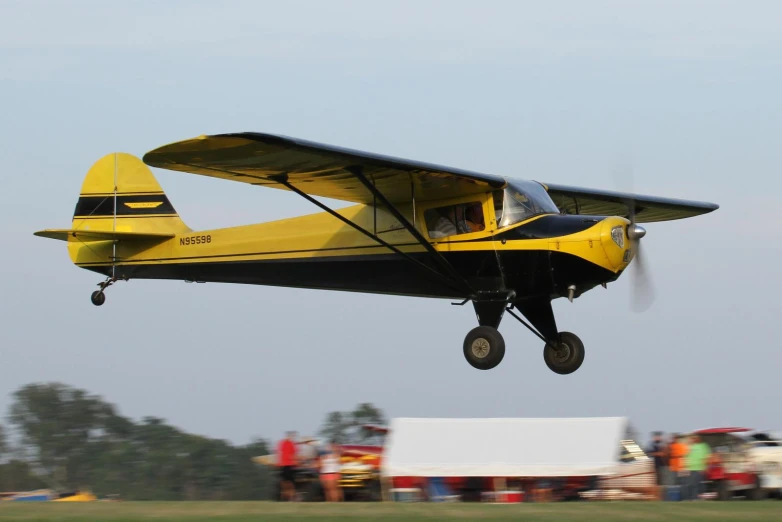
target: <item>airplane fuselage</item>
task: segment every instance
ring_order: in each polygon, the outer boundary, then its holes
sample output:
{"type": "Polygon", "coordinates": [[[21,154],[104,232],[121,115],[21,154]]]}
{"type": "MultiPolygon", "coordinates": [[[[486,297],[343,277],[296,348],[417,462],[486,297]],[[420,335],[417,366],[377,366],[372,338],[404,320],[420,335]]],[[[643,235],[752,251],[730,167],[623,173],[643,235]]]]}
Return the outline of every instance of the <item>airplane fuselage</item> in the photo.
{"type": "MultiPolygon", "coordinates": [[[[68,243],[72,259],[77,266],[110,276],[133,279],[160,279],[265,285],[441,298],[467,298],[463,290],[450,285],[328,214],[324,212],[271,222],[211,230],[183,232],[168,240],[155,244],[117,244],[115,267],[111,264],[112,242],[84,244],[74,241],[68,243]]],[[[473,288],[480,290],[512,289],[518,296],[555,297],[563,295],[569,285],[577,285],[578,294],[599,284],[615,280],[628,263],[624,250],[611,241],[610,228],[628,223],[622,218],[603,218],[563,215],[541,215],[503,229],[490,226],[487,230],[447,238],[430,240],[434,247],[473,288]]],[[[371,206],[353,205],[337,212],[415,259],[428,264],[431,256],[398,221],[385,211],[371,206]]],[[[403,213],[426,236],[421,216],[412,219],[412,208],[402,208],[403,213]]]]}

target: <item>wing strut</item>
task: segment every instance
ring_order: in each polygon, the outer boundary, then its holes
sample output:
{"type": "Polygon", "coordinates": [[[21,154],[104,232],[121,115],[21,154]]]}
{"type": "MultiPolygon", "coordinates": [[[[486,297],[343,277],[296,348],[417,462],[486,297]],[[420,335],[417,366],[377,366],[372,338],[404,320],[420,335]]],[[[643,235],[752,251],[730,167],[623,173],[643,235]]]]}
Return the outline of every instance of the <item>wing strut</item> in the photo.
{"type": "Polygon", "coordinates": [[[353,166],[346,169],[354,175],[389,211],[430,254],[440,267],[447,271],[452,278],[460,283],[464,289],[468,290],[470,297],[475,296],[475,291],[470,285],[464,277],[459,274],[440,252],[438,252],[404,216],[365,176],[360,166],[353,166]]]}
{"type": "Polygon", "coordinates": [[[329,207],[303,192],[287,181],[287,174],[280,176],[271,176],[269,178],[283,185],[287,188],[353,228],[383,246],[398,254],[404,258],[429,272],[451,287],[460,291],[466,290],[459,285],[462,281],[457,280],[455,281],[438,272],[431,267],[412,257],[357,224],[341,215],[329,207]]]}
{"type": "MultiPolygon", "coordinates": [[[[475,297],[475,292],[469,284],[452,266],[414,227],[398,210],[364,175],[360,167],[346,169],[364,184],[377,199],[381,201],[394,216],[433,257],[436,262],[447,272],[450,277],[415,259],[401,251],[397,248],[339,214],[289,183],[287,174],[257,178],[270,180],[282,185],[301,196],[353,228],[432,274],[450,287],[467,295],[471,299],[475,297]]],[[[201,166],[198,168],[216,171],[238,176],[240,174],[229,170],[212,167],[201,166]]],[[[194,166],[187,163],[180,163],[186,166],[194,166]]]]}

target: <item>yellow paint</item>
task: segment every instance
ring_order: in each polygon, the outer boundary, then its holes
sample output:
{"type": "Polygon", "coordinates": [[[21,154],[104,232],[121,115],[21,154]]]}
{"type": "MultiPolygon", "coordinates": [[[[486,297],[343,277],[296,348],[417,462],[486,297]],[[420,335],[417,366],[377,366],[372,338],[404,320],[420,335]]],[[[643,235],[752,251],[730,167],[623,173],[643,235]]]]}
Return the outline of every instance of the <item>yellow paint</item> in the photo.
{"type": "MultiPolygon", "coordinates": [[[[122,266],[139,264],[206,263],[386,254],[390,251],[325,212],[321,212],[272,222],[196,232],[187,227],[176,214],[141,218],[104,216],[74,218],[71,230],[109,231],[122,232],[127,236],[98,236],[90,241],[68,235],[68,230],[49,231],[48,237],[67,238],[70,257],[76,265],[111,265],[116,240],[118,276],[122,275],[122,266]],[[173,237],[152,241],[143,234],[166,234],[173,237]]],[[[557,238],[505,241],[473,241],[491,237],[496,233],[522,226],[542,215],[497,231],[491,191],[416,204],[414,217],[412,204],[401,204],[397,207],[408,220],[414,221],[426,238],[424,212],[432,207],[478,200],[483,205],[486,230],[431,241],[437,250],[445,252],[502,250],[554,250],[574,255],[616,273],[628,265],[622,260],[625,248],[619,248],[611,239],[611,227],[628,223],[624,218],[609,218],[582,232],[557,238]]],[[[125,195],[137,193],[163,193],[149,168],[138,159],[126,153],[104,155],[88,172],[81,190],[81,195],[113,195],[115,176],[118,193],[125,195]]],[[[336,211],[372,233],[376,227],[381,238],[404,252],[424,252],[423,248],[385,208],[359,204],[336,211]]],[[[154,208],[162,203],[130,202],[132,208],[154,208]]]]}
{"type": "Polygon", "coordinates": [[[54,499],[53,502],[85,502],[96,501],[97,497],[93,494],[89,492],[80,492],[78,493],[67,497],[54,499]]]}

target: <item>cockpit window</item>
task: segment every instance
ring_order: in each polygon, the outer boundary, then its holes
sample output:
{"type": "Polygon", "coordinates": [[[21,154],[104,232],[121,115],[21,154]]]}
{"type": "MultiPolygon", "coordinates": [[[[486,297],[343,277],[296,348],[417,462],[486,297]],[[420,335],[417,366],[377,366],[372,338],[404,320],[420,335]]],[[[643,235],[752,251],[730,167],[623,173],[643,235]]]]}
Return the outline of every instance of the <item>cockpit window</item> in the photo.
{"type": "Polygon", "coordinates": [[[431,238],[440,238],[458,234],[462,234],[485,230],[485,225],[482,204],[478,201],[465,203],[430,209],[426,210],[424,214],[427,225],[427,229],[431,238]]]}
{"type": "Polygon", "coordinates": [[[512,181],[505,190],[494,192],[495,215],[500,229],[541,214],[556,214],[560,213],[558,208],[551,199],[546,190],[539,183],[528,181],[512,181]]]}

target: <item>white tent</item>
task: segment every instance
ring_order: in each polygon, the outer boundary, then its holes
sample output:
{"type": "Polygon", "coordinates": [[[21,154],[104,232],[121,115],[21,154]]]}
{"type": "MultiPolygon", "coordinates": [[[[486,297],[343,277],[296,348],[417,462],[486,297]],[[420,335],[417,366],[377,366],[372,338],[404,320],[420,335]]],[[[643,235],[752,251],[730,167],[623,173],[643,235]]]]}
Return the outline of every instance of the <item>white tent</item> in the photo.
{"type": "Polygon", "coordinates": [[[622,440],[625,433],[626,419],[622,417],[604,418],[516,418],[454,419],[398,418],[392,420],[382,459],[382,472],[384,476],[454,477],[539,477],[608,475],[616,473],[622,440]]]}

